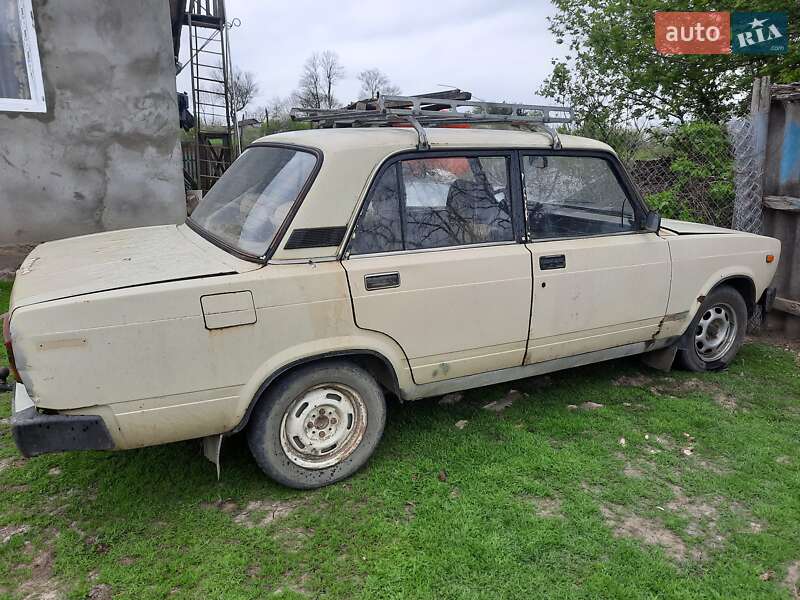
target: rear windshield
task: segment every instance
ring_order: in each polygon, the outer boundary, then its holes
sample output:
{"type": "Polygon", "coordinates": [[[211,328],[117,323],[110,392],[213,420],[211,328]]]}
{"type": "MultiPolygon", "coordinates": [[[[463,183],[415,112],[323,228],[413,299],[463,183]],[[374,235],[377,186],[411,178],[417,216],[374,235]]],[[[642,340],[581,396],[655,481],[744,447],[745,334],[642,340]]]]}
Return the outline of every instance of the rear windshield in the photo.
{"type": "Polygon", "coordinates": [[[192,214],[190,219],[193,223],[228,245],[250,255],[257,256],[264,255],[278,230],[313,172],[317,158],[311,152],[281,147],[255,146],[247,149],[230,167],[205,196],[192,214]]]}

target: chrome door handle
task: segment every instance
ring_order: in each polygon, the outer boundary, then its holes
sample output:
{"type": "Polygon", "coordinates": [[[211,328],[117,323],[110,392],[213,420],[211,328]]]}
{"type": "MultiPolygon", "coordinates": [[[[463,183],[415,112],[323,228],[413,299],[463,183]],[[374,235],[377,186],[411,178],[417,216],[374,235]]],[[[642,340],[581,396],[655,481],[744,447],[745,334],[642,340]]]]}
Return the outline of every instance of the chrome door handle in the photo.
{"type": "Polygon", "coordinates": [[[539,256],[539,265],[541,270],[563,269],[566,268],[566,259],[564,254],[560,255],[539,256]]]}
{"type": "Polygon", "coordinates": [[[365,289],[368,291],[399,287],[400,285],[400,277],[398,272],[393,272],[389,273],[378,273],[365,275],[364,280],[365,289]]]}

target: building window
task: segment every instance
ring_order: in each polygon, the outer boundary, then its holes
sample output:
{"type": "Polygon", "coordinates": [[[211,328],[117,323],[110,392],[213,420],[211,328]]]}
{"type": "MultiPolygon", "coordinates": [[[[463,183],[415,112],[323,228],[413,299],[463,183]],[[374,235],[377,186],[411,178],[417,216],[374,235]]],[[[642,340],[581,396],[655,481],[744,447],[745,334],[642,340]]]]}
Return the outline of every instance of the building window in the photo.
{"type": "Polygon", "coordinates": [[[41,67],[31,4],[31,0],[0,0],[0,111],[15,112],[46,112],[46,106],[41,67]]]}

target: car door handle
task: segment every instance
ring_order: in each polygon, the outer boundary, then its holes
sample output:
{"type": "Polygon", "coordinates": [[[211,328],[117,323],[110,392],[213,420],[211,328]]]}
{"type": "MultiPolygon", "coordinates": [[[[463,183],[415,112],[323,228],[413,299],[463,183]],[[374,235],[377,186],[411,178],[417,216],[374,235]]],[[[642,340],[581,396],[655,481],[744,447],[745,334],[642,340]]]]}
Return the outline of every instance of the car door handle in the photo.
{"type": "Polygon", "coordinates": [[[399,287],[400,285],[400,277],[398,272],[393,272],[389,273],[385,273],[369,274],[364,277],[365,289],[368,291],[399,287]]]}
{"type": "Polygon", "coordinates": [[[564,254],[560,255],[540,256],[539,261],[540,269],[543,270],[564,269],[566,266],[566,259],[564,254]]]}

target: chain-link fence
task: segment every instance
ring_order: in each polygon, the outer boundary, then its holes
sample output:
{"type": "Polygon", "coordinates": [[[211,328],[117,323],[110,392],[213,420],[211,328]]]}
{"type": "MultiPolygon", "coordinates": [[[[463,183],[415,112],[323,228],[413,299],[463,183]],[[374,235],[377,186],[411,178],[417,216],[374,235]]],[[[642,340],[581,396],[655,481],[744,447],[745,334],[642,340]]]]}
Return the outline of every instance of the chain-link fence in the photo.
{"type": "Polygon", "coordinates": [[[754,153],[754,142],[750,122],[746,120],[733,120],[726,127],[710,123],[695,122],[672,127],[660,127],[632,131],[614,146],[649,206],[666,217],[698,222],[759,233],[761,226],[761,175],[758,171],[754,153]]]}
{"type": "Polygon", "coordinates": [[[728,122],[728,131],[734,151],[734,187],[735,193],[734,210],[732,228],[753,233],[762,233],[762,190],[763,172],[762,163],[757,154],[754,129],[751,121],[744,119],[736,119],[728,122]]]}

